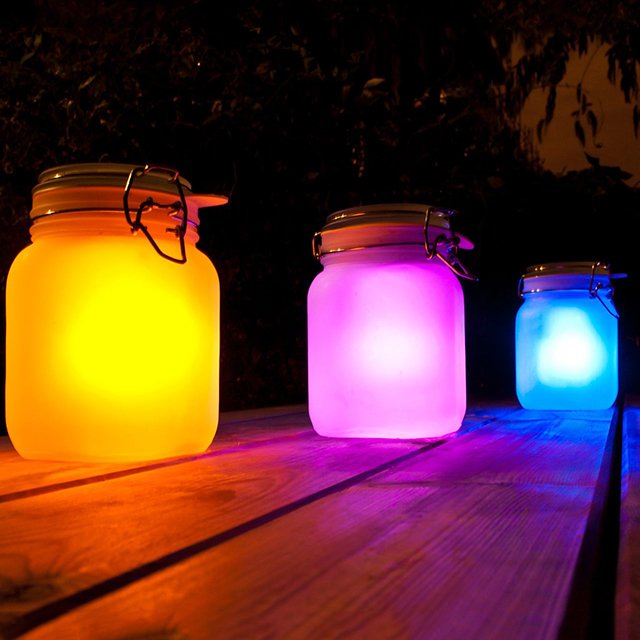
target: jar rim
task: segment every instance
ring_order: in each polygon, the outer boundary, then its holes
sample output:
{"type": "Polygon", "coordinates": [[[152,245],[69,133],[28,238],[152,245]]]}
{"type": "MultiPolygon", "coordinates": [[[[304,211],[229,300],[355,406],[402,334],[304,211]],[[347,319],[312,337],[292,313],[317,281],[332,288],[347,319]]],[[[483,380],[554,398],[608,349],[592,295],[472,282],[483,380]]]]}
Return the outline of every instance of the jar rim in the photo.
{"type": "MultiPolygon", "coordinates": [[[[32,189],[33,206],[30,215],[32,219],[47,215],[85,210],[89,207],[95,209],[98,202],[104,210],[122,211],[124,191],[132,171],[137,168],[144,168],[139,165],[116,163],[78,163],[52,167],[40,173],[38,183],[32,189]],[[100,195],[91,193],[99,191],[100,195]]],[[[191,183],[180,175],[175,169],[164,167],[151,167],[147,173],[145,165],[145,172],[139,174],[130,190],[140,196],[134,200],[141,200],[150,195],[161,195],[176,198],[176,181],[178,181],[183,192],[190,212],[189,218],[197,222],[197,212],[199,208],[222,205],[228,201],[227,197],[214,194],[193,194],[191,183]]]]}
{"type": "Polygon", "coordinates": [[[453,231],[451,227],[450,218],[455,211],[419,203],[384,203],[382,204],[364,205],[335,211],[328,216],[325,224],[317,235],[322,235],[324,251],[346,250],[373,246],[388,245],[425,244],[425,239],[433,243],[438,238],[450,239],[455,238],[457,247],[467,250],[473,248],[473,243],[467,238],[453,231]]]}
{"type": "Polygon", "coordinates": [[[550,291],[565,291],[572,290],[592,292],[602,289],[612,289],[612,279],[625,277],[625,274],[612,274],[609,263],[598,261],[569,261],[565,262],[543,263],[529,266],[520,279],[519,290],[520,295],[550,291]]]}
{"type": "MultiPolygon", "coordinates": [[[[118,186],[122,180],[126,180],[131,171],[141,165],[122,163],[76,163],[51,167],[41,172],[38,177],[38,183],[33,190],[39,190],[45,186],[54,184],[68,186],[85,186],[93,183],[97,179],[105,178],[105,182],[109,181],[118,186]]],[[[163,183],[171,184],[165,179],[157,175],[149,175],[139,178],[157,185],[158,190],[170,190],[163,183]]],[[[183,189],[192,191],[192,184],[182,176],[178,177],[183,189]]]]}
{"type": "Polygon", "coordinates": [[[589,275],[593,274],[610,276],[610,264],[599,261],[568,261],[562,262],[543,263],[532,265],[527,267],[523,278],[529,278],[543,276],[584,275],[589,275]]]}
{"type": "Polygon", "coordinates": [[[333,225],[351,226],[363,224],[367,224],[373,220],[380,222],[387,219],[391,222],[396,222],[404,218],[410,223],[417,216],[423,223],[427,209],[432,209],[432,219],[430,224],[450,229],[449,216],[453,211],[421,203],[380,203],[382,204],[362,205],[336,211],[328,215],[326,226],[333,225]]]}

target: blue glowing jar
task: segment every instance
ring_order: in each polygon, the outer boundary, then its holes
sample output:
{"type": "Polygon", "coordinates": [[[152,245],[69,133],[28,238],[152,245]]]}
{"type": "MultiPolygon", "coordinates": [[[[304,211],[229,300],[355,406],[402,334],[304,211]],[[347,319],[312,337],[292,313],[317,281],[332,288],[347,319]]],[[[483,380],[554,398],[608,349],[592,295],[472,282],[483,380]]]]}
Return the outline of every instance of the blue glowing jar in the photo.
{"type": "Polygon", "coordinates": [[[618,315],[612,300],[613,291],[609,266],[605,264],[584,262],[567,262],[531,266],[520,280],[520,294],[524,302],[517,313],[515,330],[516,346],[516,390],[518,399],[524,408],[548,410],[605,409],[613,405],[618,393],[618,315]]]}

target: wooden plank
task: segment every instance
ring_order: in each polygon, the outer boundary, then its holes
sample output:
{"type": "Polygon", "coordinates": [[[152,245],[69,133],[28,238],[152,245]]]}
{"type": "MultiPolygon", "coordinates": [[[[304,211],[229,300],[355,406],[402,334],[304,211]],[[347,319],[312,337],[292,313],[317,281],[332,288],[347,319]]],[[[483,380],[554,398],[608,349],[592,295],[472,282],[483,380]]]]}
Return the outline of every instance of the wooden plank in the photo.
{"type": "Polygon", "coordinates": [[[245,445],[247,439],[255,443],[275,437],[284,438],[312,435],[305,405],[273,408],[264,412],[254,410],[221,414],[219,430],[208,450],[200,454],[144,463],[137,462],[125,463],[103,463],[95,464],[23,460],[15,451],[8,438],[0,438],[0,502],[28,495],[71,487],[84,483],[99,482],[109,479],[148,471],[166,466],[170,466],[209,456],[231,448],[245,445]],[[269,430],[268,419],[277,419],[278,429],[276,434],[269,430]]]}
{"type": "Polygon", "coordinates": [[[640,398],[632,398],[624,411],[623,424],[622,471],[621,486],[620,525],[620,541],[617,580],[615,616],[615,636],[617,640],[633,640],[638,637],[640,626],[640,408],[640,398]]]}
{"type": "MultiPolygon", "coordinates": [[[[0,503],[11,500],[95,482],[102,482],[127,475],[147,472],[159,468],[176,465],[228,451],[234,448],[260,445],[273,439],[309,437],[314,435],[304,404],[263,409],[229,412],[221,415],[219,430],[209,449],[201,454],[145,463],[107,464],[89,464],[23,460],[14,450],[8,438],[0,438],[0,503]]],[[[471,430],[499,416],[508,415],[514,411],[514,405],[506,403],[498,406],[484,407],[479,410],[471,409],[465,419],[462,430],[471,430]]]]}
{"type": "MultiPolygon", "coordinates": [[[[498,421],[463,434],[400,465],[335,491],[310,497],[308,486],[301,494],[309,498],[228,538],[214,533],[219,518],[208,510],[195,512],[206,525],[199,529],[196,543],[159,558],[153,555],[195,524],[187,504],[197,496],[206,505],[208,492],[228,479],[227,490],[240,491],[242,478],[224,473],[186,496],[187,509],[166,492],[171,483],[135,488],[142,477],[119,479],[101,488],[122,484],[139,511],[139,491],[160,493],[153,511],[147,499],[144,519],[131,514],[118,522],[118,537],[114,539],[100,485],[66,492],[84,516],[75,516],[71,531],[53,540],[56,546],[94,569],[93,580],[99,576],[94,555],[102,559],[103,582],[86,588],[77,583],[70,597],[33,610],[26,626],[6,627],[26,631],[41,623],[26,638],[73,636],[99,638],[175,633],[190,637],[393,637],[553,638],[560,624],[609,426],[606,413],[595,420],[528,420],[522,411],[514,421],[498,421]],[[126,573],[114,574],[125,565],[125,551],[139,563],[126,573]],[[99,525],[100,535],[88,538],[87,526],[99,525]],[[151,544],[153,560],[144,564],[144,555],[151,544]],[[112,574],[103,568],[115,562],[112,574]]],[[[309,446],[306,464],[315,466],[315,476],[328,474],[364,449],[368,453],[389,443],[341,441],[323,451],[309,446]],[[342,450],[346,454],[340,463],[328,453],[342,450]]],[[[282,453],[269,448],[273,455],[263,466],[247,459],[253,484],[280,469],[282,453]]],[[[57,503],[51,513],[53,495],[41,504],[30,498],[30,512],[47,510],[49,519],[69,516],[69,504],[57,503]]],[[[31,559],[36,555],[23,545],[21,557],[31,559]]],[[[184,466],[153,473],[175,473],[188,469],[184,466]]],[[[22,537],[14,536],[9,545],[20,544],[22,537]]],[[[123,505],[116,505],[112,514],[123,513],[123,505]]],[[[270,494],[259,491],[261,501],[270,494]]]]}
{"type": "Polygon", "coordinates": [[[597,477],[593,470],[599,468],[607,435],[614,410],[595,412],[589,419],[573,418],[573,411],[568,415],[520,410],[504,419],[497,420],[465,436],[464,440],[454,439],[445,446],[429,452],[429,465],[418,470],[415,480],[411,475],[415,470],[406,469],[402,482],[421,482],[440,481],[462,483],[478,483],[503,484],[511,483],[544,484],[593,487],[597,477]],[[571,464],[575,456],[580,464],[571,464]]]}
{"type": "Polygon", "coordinates": [[[184,464],[156,468],[148,473],[123,476],[0,504],[0,570],[4,583],[4,597],[0,597],[0,629],[9,627],[15,619],[53,600],[65,597],[137,566],[238,527],[257,518],[268,518],[290,503],[331,487],[352,477],[442,442],[370,441],[336,441],[312,435],[306,438],[261,440],[257,444],[246,440],[245,445],[221,455],[196,459],[184,464]],[[27,600],[22,599],[25,592],[31,594],[27,600]]]}
{"type": "MultiPolygon", "coordinates": [[[[297,427],[293,416],[265,416],[253,412],[252,424],[260,421],[259,430],[244,422],[235,422],[229,436],[233,440],[240,431],[244,432],[235,449],[223,452],[232,458],[227,462],[214,456],[190,465],[186,472],[158,472],[165,467],[155,467],[152,479],[127,478],[127,474],[103,476],[102,486],[96,490],[84,485],[57,485],[52,495],[31,496],[14,509],[0,508],[0,597],[5,603],[0,609],[0,620],[7,624],[19,616],[131,567],[196,540],[201,536],[240,525],[261,510],[277,509],[289,500],[305,495],[382,461],[393,460],[405,452],[423,446],[425,442],[339,441],[315,437],[307,421],[305,433],[318,441],[314,445],[283,438],[283,424],[297,427]],[[138,556],[129,554],[118,534],[121,528],[138,556]],[[201,514],[202,505],[219,510],[201,514]],[[161,535],[151,536],[148,527],[155,527],[161,535]],[[128,523],[127,509],[132,510],[135,517],[128,523]],[[286,483],[288,475],[296,476],[294,482],[286,483]],[[83,566],[77,567],[76,557],[82,558],[83,566]],[[263,447],[269,448],[266,455],[259,451],[263,447]],[[168,517],[171,527],[162,524],[168,517]],[[247,452],[256,448],[255,456],[247,452]],[[324,449],[330,453],[322,457],[324,449]]],[[[512,407],[494,407],[492,411],[470,412],[463,428],[472,429],[510,411],[512,407]]]]}
{"type": "Polygon", "coordinates": [[[564,488],[561,500],[553,488],[538,487],[524,493],[510,486],[409,487],[393,492],[373,486],[347,492],[306,512],[299,512],[119,590],[25,635],[25,639],[64,637],[105,639],[131,637],[246,638],[472,638],[555,638],[556,622],[564,607],[554,598],[570,580],[571,563],[578,545],[573,524],[589,508],[585,489],[564,488]],[[569,562],[558,564],[563,552],[569,553],[569,562]]]}

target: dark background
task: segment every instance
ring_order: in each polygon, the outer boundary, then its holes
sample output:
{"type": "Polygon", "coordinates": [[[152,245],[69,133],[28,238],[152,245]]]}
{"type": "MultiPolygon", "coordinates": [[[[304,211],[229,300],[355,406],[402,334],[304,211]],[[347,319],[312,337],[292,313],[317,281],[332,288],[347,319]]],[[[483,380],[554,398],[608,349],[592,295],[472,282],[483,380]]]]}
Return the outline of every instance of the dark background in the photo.
{"type": "MultiPolygon", "coordinates": [[[[476,241],[476,249],[462,258],[480,281],[465,284],[468,385],[470,396],[498,397],[514,395],[514,317],[519,305],[515,288],[526,266],[546,261],[603,260],[631,276],[617,287],[616,300],[620,313],[621,377],[625,389],[637,389],[640,344],[637,249],[640,214],[639,192],[619,167],[602,165],[597,157],[588,154],[590,169],[557,176],[545,171],[516,126],[523,104],[532,87],[548,88],[547,111],[535,131],[542,138],[554,115],[555,93],[571,51],[584,52],[596,36],[606,43],[614,85],[634,104],[637,98],[636,64],[640,56],[640,21],[636,3],[554,2],[539,1],[456,3],[371,2],[290,0],[174,3],[69,2],[25,1],[3,12],[0,29],[0,266],[3,284],[14,255],[28,243],[30,192],[40,171],[58,164],[97,161],[164,164],[178,168],[198,192],[222,193],[231,197],[227,206],[203,211],[200,247],[216,264],[222,287],[221,410],[303,402],[306,398],[306,292],[319,267],[311,254],[311,238],[332,211],[358,204],[420,202],[459,209],[458,228],[476,241]],[[516,38],[527,53],[516,66],[510,63],[509,53],[516,38]]],[[[587,97],[577,90],[573,126],[566,134],[588,144],[599,124],[587,97]]]]}

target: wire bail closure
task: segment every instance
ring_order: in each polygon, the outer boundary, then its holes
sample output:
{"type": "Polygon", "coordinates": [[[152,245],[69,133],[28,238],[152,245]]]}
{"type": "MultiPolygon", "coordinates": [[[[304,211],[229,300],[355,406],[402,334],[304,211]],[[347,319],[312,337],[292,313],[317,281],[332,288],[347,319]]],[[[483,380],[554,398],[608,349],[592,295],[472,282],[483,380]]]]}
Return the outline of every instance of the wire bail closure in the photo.
{"type": "Polygon", "coordinates": [[[611,301],[612,297],[611,288],[609,287],[604,288],[608,292],[604,297],[599,293],[604,290],[601,281],[594,284],[596,270],[602,263],[599,261],[592,264],[591,273],[589,284],[589,296],[592,298],[597,298],[598,300],[603,306],[608,313],[616,319],[619,319],[619,315],[614,306],[608,304],[608,301],[611,301]]]}
{"type": "MultiPolygon", "coordinates": [[[[612,301],[613,294],[611,285],[605,285],[601,282],[596,282],[597,269],[603,265],[608,272],[609,266],[601,261],[594,261],[589,268],[586,264],[585,267],[590,269],[590,276],[587,290],[590,298],[596,298],[603,306],[608,313],[616,319],[619,319],[619,315],[612,301]]],[[[524,287],[526,274],[520,277],[518,284],[517,294],[519,298],[523,298],[525,294],[524,287]]],[[[617,278],[626,277],[626,274],[611,274],[609,278],[617,278]]],[[[544,290],[555,291],[559,289],[545,288],[544,290]]]]}
{"type": "MultiPolygon", "coordinates": [[[[141,230],[154,249],[161,257],[178,264],[183,264],[187,262],[185,242],[188,220],[188,210],[178,171],[168,167],[153,165],[146,165],[142,167],[136,167],[130,171],[125,187],[123,198],[124,214],[133,234],[141,230]],[[129,195],[135,179],[153,172],[160,172],[169,174],[169,182],[175,183],[179,200],[170,204],[162,204],[149,197],[140,203],[134,219],[129,207],[129,195]],[[142,220],[142,214],[153,208],[167,209],[176,214],[180,213],[178,226],[172,227],[167,227],[166,232],[175,234],[179,241],[180,253],[179,258],[169,255],[161,249],[142,220]]],[[[170,218],[175,216],[169,213],[170,218]]]]}
{"type": "Polygon", "coordinates": [[[473,275],[463,264],[457,255],[460,242],[460,237],[456,234],[451,226],[451,216],[455,215],[458,211],[451,209],[437,209],[434,207],[428,207],[425,214],[424,231],[424,243],[426,256],[430,259],[437,256],[440,259],[458,276],[464,279],[474,281],[478,280],[477,276],[473,275]],[[429,228],[431,216],[433,212],[446,216],[446,219],[449,224],[450,235],[443,233],[438,234],[433,242],[429,242],[429,228]]]}

